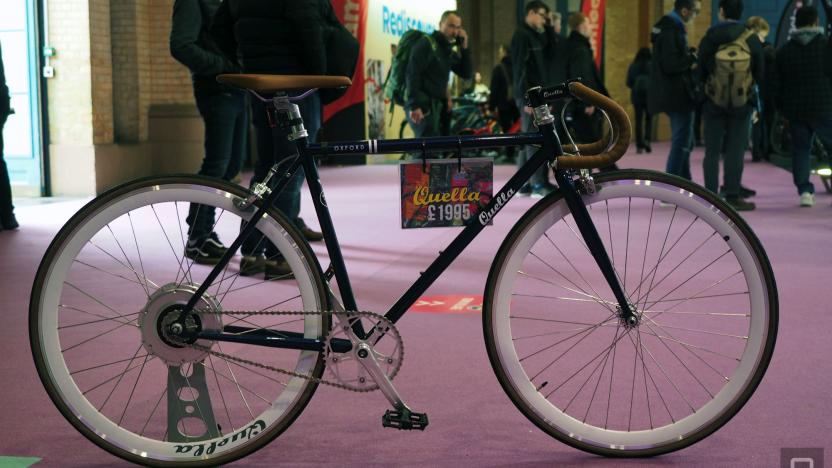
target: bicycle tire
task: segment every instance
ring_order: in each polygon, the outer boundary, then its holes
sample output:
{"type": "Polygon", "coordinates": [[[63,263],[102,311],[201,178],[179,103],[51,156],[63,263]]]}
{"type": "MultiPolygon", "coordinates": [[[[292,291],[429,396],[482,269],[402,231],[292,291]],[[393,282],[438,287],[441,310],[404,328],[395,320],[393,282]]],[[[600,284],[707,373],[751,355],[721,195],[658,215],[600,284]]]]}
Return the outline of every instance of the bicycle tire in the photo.
{"type": "MultiPolygon", "coordinates": [[[[178,365],[188,385],[176,391],[184,401],[189,397],[183,395],[188,387],[199,412],[199,393],[188,379],[199,367],[206,374],[213,369],[216,387],[211,386],[209,391],[219,390],[231,430],[223,433],[219,423],[227,424],[220,416],[216,417],[218,436],[208,436],[213,429],[206,427],[204,437],[171,442],[167,441],[169,433],[166,429],[162,441],[148,442],[148,447],[160,447],[160,453],[151,453],[143,447],[131,446],[129,442],[139,440],[153,417],[167,389],[170,406],[170,374],[172,367],[168,364],[168,383],[163,385],[162,394],[139,435],[116,422],[102,411],[96,416],[96,406],[86,398],[92,390],[82,393],[67,366],[68,359],[59,346],[49,343],[62,340],[57,330],[61,328],[58,313],[49,311],[62,291],[54,291],[57,286],[66,289],[61,277],[69,278],[71,268],[85,251],[83,247],[93,243],[88,239],[76,254],[71,253],[87,234],[86,229],[111,218],[114,222],[135,211],[150,206],[164,235],[168,235],[158,213],[163,211],[153,203],[173,202],[214,204],[244,219],[249,219],[255,210],[240,211],[232,201],[248,197],[249,192],[240,187],[218,179],[190,175],[145,178],[113,188],[91,201],[70,219],[57,235],[47,250],[38,270],[31,295],[29,322],[30,343],[39,376],[50,398],[64,417],[89,440],[110,453],[126,460],[143,465],[189,467],[225,464],[248,455],[269,443],[293,423],[311,399],[317,387],[316,381],[294,377],[284,383],[260,373],[262,378],[280,383],[283,387],[273,400],[267,400],[263,403],[247,400],[243,391],[255,393],[252,388],[243,386],[231,366],[243,377],[243,366],[225,361],[234,384],[222,381],[227,386],[235,384],[253,422],[249,425],[235,425],[240,419],[232,415],[223,392],[219,377],[228,378],[211,359],[212,367],[207,365],[205,355],[200,362],[201,366],[190,363],[190,370],[186,370],[187,363],[178,365]],[[265,408],[262,413],[253,414],[260,408],[265,408]],[[56,348],[61,355],[55,355],[56,348]],[[65,265],[71,259],[70,266],[65,265]]],[[[329,296],[320,266],[309,245],[293,224],[276,209],[270,209],[258,227],[280,250],[291,267],[296,281],[275,287],[290,290],[296,282],[300,293],[293,301],[303,305],[305,310],[329,310],[329,296]]],[[[294,370],[307,373],[313,377],[322,377],[324,362],[320,353],[297,351],[298,355],[294,370]]],[[[306,316],[301,325],[302,334],[322,338],[329,329],[329,316],[322,315],[317,318],[306,316]]],[[[132,391],[120,418],[124,421],[133,396],[132,391]]],[[[222,300],[226,301],[235,282],[231,282],[222,300]]],[[[255,389],[279,386],[269,381],[255,389]]],[[[217,297],[224,282],[228,278],[225,274],[217,287],[217,297]]],[[[261,382],[252,369],[252,377],[247,382],[261,382]]],[[[149,264],[142,264],[142,275],[151,270],[149,264]]],[[[232,219],[231,230],[239,229],[239,222],[232,219]]],[[[132,390],[135,392],[142,375],[140,371],[132,390]]],[[[142,233],[142,225],[137,228],[130,219],[131,228],[142,233]]],[[[144,280],[144,286],[150,286],[149,274],[144,280]]],[[[206,378],[205,389],[214,384],[206,378]]],[[[125,258],[130,264],[130,256],[122,249],[125,258]]],[[[288,356],[289,363],[295,362],[293,356],[288,356]]],[[[253,324],[254,318],[247,316],[248,322],[253,324]]],[[[176,277],[185,270],[180,266],[176,277]]],[[[183,284],[189,273],[184,273],[182,279],[183,284]]],[[[74,376],[88,369],[74,371],[74,376]]],[[[107,226],[111,233],[113,227],[108,221],[107,226]]],[[[191,281],[198,273],[191,272],[191,281]]],[[[176,214],[179,218],[179,208],[176,204],[176,214]]],[[[147,340],[143,334],[142,345],[147,340]]],[[[151,375],[149,365],[146,375],[151,375]]],[[[183,415],[181,423],[188,419],[183,415]]],[[[109,396],[117,391],[114,387],[109,396]]],[[[242,421],[249,417],[243,414],[242,421]]],[[[65,306],[57,304],[59,309],[65,306]]]]}
{"type": "MultiPolygon", "coordinates": [[[[620,262],[616,268],[621,279],[621,258],[620,243],[617,257],[614,249],[609,201],[623,200],[623,194],[631,194],[627,206],[627,249],[629,249],[630,223],[634,194],[644,195],[652,206],[644,250],[644,260],[640,261],[642,271],[638,294],[632,294],[632,283],[627,283],[627,258],[625,253],[623,281],[628,297],[638,296],[635,304],[641,305],[642,286],[646,279],[643,275],[650,244],[650,234],[653,224],[654,209],[665,210],[664,217],[669,217],[668,209],[656,204],[659,200],[669,204],[676,204],[665,241],[669,238],[674,220],[681,207],[694,210],[697,215],[693,222],[695,226],[699,215],[716,224],[714,231],[733,232],[724,240],[742,268],[738,278],[750,278],[755,284],[747,283],[749,311],[747,318],[749,333],[745,338],[744,346],[732,345],[735,349],[742,347],[741,356],[724,355],[718,364],[712,358],[710,363],[721,369],[711,368],[716,372],[730,366],[721,362],[733,357],[738,362],[731,379],[700,407],[677,421],[664,397],[680,399],[670,392],[663,395],[647,363],[653,364],[653,370],[662,366],[646,346],[647,339],[664,343],[675,357],[690,373],[694,375],[682,359],[672,351],[675,347],[681,355],[683,347],[692,354],[701,356],[705,348],[675,338],[666,326],[661,328],[657,321],[661,315],[696,313],[667,310],[663,311],[649,311],[646,298],[644,310],[639,307],[640,317],[636,339],[631,339],[632,351],[628,351],[629,344],[625,341],[623,349],[632,356],[632,373],[627,373],[629,366],[618,366],[627,378],[624,385],[614,382],[616,355],[624,356],[625,351],[617,351],[625,333],[629,336],[633,331],[618,331],[626,328],[619,323],[615,323],[615,335],[610,342],[610,348],[604,349],[607,337],[602,338],[601,352],[606,354],[601,367],[602,358],[594,354],[579,355],[572,361],[595,356],[585,366],[570,374],[581,362],[562,372],[545,369],[536,375],[528,377],[540,364],[532,365],[532,361],[539,358],[533,354],[520,358],[520,348],[525,342],[549,338],[555,334],[570,333],[575,329],[548,333],[548,327],[559,321],[536,316],[524,316],[517,312],[525,304],[534,304],[527,309],[536,312],[539,307],[546,317],[556,317],[550,314],[560,313],[556,307],[542,307],[535,304],[542,298],[521,292],[529,284],[523,282],[524,276],[534,276],[529,272],[546,253],[536,254],[532,251],[539,245],[533,238],[541,239],[545,236],[552,244],[541,242],[551,251],[562,248],[568,251],[568,242],[573,236],[567,232],[558,238],[554,226],[566,226],[573,233],[577,232],[568,224],[568,209],[559,193],[555,192],[539,202],[518,221],[503,243],[493,263],[486,286],[483,313],[484,335],[489,358],[498,380],[509,398],[520,411],[539,428],[554,438],[575,448],[595,454],[612,457],[645,457],[659,455],[681,449],[697,442],[711,434],[730,420],[748,400],[761,381],[772,355],[776,339],[778,316],[778,302],[775,280],[769,263],[761,244],[744,220],[722,200],[703,188],[683,179],[662,173],[638,170],[627,170],[598,175],[594,181],[599,190],[594,196],[583,196],[589,207],[598,204],[594,214],[595,218],[604,218],[602,201],[606,201],[608,223],[610,227],[609,243],[606,239],[606,226],[598,227],[609,255],[620,262]],[[649,415],[649,430],[647,424],[647,414],[640,415],[644,429],[632,432],[637,383],[644,379],[644,401],[637,405],[649,415]],[[659,425],[659,410],[662,405],[656,405],[656,427],[654,427],[654,415],[651,410],[651,388],[648,384],[648,375],[653,384],[652,399],[658,393],[669,415],[662,418],[669,424],[659,425]],[[595,386],[585,411],[576,405],[570,413],[569,409],[581,393],[588,394],[593,382],[595,386]],[[529,320],[537,320],[534,334],[524,335],[519,333],[520,327],[511,324],[521,324],[529,320]],[[609,372],[609,391],[606,407],[606,420],[603,413],[603,395],[606,391],[607,381],[604,373],[612,353],[612,365],[609,372]],[[569,401],[565,403],[572,391],[586,375],[587,369],[597,360],[595,367],[569,401]],[[603,377],[604,383],[598,405],[592,410],[603,377]],[[627,414],[626,407],[620,408],[619,401],[626,403],[629,398],[629,421],[625,421],[627,414]],[[563,377],[567,379],[551,391],[550,381],[560,381],[563,377]],[[620,415],[621,419],[608,426],[611,412],[614,417],[620,415]],[[530,253],[539,257],[534,262],[525,260],[530,253]],[[638,361],[640,357],[642,368],[639,376],[638,361]],[[594,373],[601,368],[596,382],[594,373]],[[628,379],[632,375],[632,390],[628,379]],[[653,362],[645,357],[648,352],[653,362]],[[550,380],[542,381],[548,375],[550,380]],[[574,382],[568,382],[580,375],[574,382]],[[642,338],[641,327],[645,330],[642,338]],[[619,398],[612,398],[615,393],[619,398]]],[[[579,325],[593,325],[572,336],[582,336],[576,344],[569,338],[551,346],[546,340],[543,349],[560,352],[559,345],[571,347],[551,362],[550,366],[579,346],[581,342],[598,330],[613,329],[613,323],[606,321],[597,322],[584,315],[571,313],[564,323],[590,322],[579,325]]],[[[614,298],[593,291],[601,300],[592,299],[578,293],[578,280],[570,270],[569,275],[575,279],[574,288],[569,288],[578,298],[556,298],[571,304],[587,304],[600,310],[606,307],[612,310],[612,321],[619,322],[614,298]],[[612,301],[605,301],[604,297],[610,297],[612,301]]],[[[716,313],[710,310],[701,316],[712,316],[710,325],[719,320],[741,320],[740,314],[716,313]]],[[[648,273],[648,278],[652,273],[651,288],[659,272],[659,264],[671,254],[663,248],[656,257],[656,268],[648,273]]],[[[722,343],[742,337],[725,334],[724,336],[710,336],[702,339],[722,343]]],[[[687,335],[700,335],[704,332],[719,335],[716,331],[688,329],[687,335]]],[[[561,292],[564,286],[552,279],[547,288],[561,292]]],[[[686,376],[683,371],[667,374],[663,368],[662,373],[673,383],[673,377],[686,376]]],[[[702,301],[710,304],[704,295],[699,300],[696,293],[687,300],[702,301]]],[[[687,328],[669,326],[677,335],[687,328]]],[[[739,284],[740,279],[731,278],[723,284],[727,287],[728,283],[739,284]]],[[[598,272],[599,288],[608,288],[598,272]]],[[[589,268],[598,270],[587,253],[589,268]]],[[[557,263],[550,260],[549,268],[555,272],[557,263]]],[[[684,394],[673,384],[683,399],[690,404],[684,394]]],[[[669,366],[674,360],[668,356],[665,365],[669,366]]],[[[684,230],[676,244],[689,232],[684,230]]],[[[681,263],[663,280],[678,270],[681,263]]],[[[572,249],[584,254],[582,247],[572,249]]],[[[613,213],[623,213],[623,202],[620,210],[613,213]]],[[[680,301],[674,298],[663,302],[680,301]]],[[[541,270],[549,272],[547,268],[540,266],[541,270]]],[[[641,385],[639,385],[639,398],[641,398],[641,385]]],[[[634,280],[638,282],[640,276],[635,276],[634,280]]],[[[639,244],[645,239],[642,234],[639,244]]],[[[579,349],[586,351],[586,345],[579,349]]],[[[695,381],[690,388],[696,388],[695,381]]],[[[682,387],[686,392],[690,387],[682,387]]],[[[708,397],[700,397],[703,402],[708,397]]],[[[576,267],[575,272],[582,274],[576,267]]],[[[583,308],[582,312],[592,309],[583,308]]],[[[669,388],[664,382],[662,387],[669,388]]],[[[722,380],[716,377],[712,381],[722,380]]],[[[712,291],[716,295],[717,288],[712,291]]],[[[689,358],[687,364],[692,365],[689,358]]],[[[602,311],[602,316],[608,312],[602,311]]]]}

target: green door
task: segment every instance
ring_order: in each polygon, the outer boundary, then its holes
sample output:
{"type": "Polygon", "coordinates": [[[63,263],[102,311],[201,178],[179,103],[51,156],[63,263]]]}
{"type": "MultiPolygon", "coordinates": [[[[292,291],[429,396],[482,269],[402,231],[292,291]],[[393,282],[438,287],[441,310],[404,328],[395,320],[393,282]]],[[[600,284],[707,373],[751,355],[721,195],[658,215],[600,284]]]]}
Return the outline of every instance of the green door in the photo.
{"type": "Polygon", "coordinates": [[[43,190],[41,130],[36,15],[35,0],[16,0],[3,3],[3,11],[0,15],[0,42],[6,79],[11,95],[11,105],[15,112],[8,120],[3,130],[4,146],[4,156],[8,166],[14,195],[40,196],[43,190]]]}

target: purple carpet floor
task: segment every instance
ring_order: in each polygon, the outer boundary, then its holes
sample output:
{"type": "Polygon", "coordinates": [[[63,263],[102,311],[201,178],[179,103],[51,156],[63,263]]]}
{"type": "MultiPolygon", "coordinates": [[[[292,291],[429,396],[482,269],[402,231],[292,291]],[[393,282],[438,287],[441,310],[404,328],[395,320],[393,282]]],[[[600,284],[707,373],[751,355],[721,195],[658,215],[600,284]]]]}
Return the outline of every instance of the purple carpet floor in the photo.
{"type": "MultiPolygon", "coordinates": [[[[743,214],[766,248],[779,287],[780,329],[774,357],[762,384],[743,410],[717,433],[687,449],[657,458],[625,461],[598,458],[560,443],[536,428],[509,402],[490,367],[483,342],[481,314],[410,313],[398,323],[408,353],[395,383],[412,408],[429,413],[430,425],[425,432],[399,432],[381,427],[380,417],[388,405],[380,393],[353,394],[322,386],[298,420],[272,444],[234,465],[239,466],[680,466],[780,466],[781,447],[832,448],[830,390],[832,386],[832,297],[832,196],[824,194],[819,180],[814,179],[819,192],[815,208],[799,208],[790,173],[765,163],[747,163],[743,183],[757,190],[757,210],[743,214]]],[[[86,200],[76,200],[19,207],[20,231],[0,233],[0,386],[0,457],[41,457],[38,466],[75,467],[128,465],[88,442],[66,422],[49,400],[36,374],[29,347],[27,329],[29,295],[38,263],[57,230],[86,200]]],[[[445,229],[403,231],[398,227],[397,170],[395,166],[324,168],[321,174],[361,309],[384,313],[458,231],[445,229]]],[[[482,296],[489,267],[503,237],[532,201],[522,198],[514,199],[495,221],[425,295],[482,296]]],[[[627,155],[620,166],[662,169],[668,145],[657,144],[652,155],[627,155]]],[[[497,187],[511,175],[512,167],[498,166],[495,173],[497,187]]],[[[701,148],[693,154],[694,179],[701,182],[701,148]]],[[[303,201],[303,216],[310,225],[317,226],[308,198],[303,201]]],[[[315,251],[323,255],[322,245],[314,246],[315,251]]]]}

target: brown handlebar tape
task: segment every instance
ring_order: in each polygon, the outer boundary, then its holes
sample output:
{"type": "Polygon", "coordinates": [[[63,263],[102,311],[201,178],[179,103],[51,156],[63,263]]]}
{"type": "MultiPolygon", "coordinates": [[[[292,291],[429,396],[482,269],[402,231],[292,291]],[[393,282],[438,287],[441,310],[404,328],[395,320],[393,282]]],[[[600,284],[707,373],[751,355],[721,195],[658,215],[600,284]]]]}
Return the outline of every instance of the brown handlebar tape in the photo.
{"type": "Polygon", "coordinates": [[[602,167],[613,164],[624,155],[629,146],[632,132],[629,117],[626,112],[618,103],[578,82],[573,82],[568,85],[571,94],[586,103],[606,111],[610,118],[615,139],[609,150],[603,151],[607,146],[603,139],[597,142],[585,145],[578,145],[581,152],[585,151],[590,154],[584,154],[580,156],[558,156],[558,167],[568,169],[586,169],[602,167]]]}

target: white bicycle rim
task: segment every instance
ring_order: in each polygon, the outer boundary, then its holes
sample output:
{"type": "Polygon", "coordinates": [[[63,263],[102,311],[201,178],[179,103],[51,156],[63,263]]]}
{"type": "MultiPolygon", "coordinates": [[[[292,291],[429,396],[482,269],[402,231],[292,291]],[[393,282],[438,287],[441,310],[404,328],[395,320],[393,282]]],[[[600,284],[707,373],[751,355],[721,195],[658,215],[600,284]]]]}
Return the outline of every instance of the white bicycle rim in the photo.
{"type": "MultiPolygon", "coordinates": [[[[50,266],[41,290],[38,335],[40,339],[43,358],[51,380],[60,398],[78,420],[104,442],[136,456],[150,460],[188,462],[205,460],[243,449],[256,441],[282,420],[311,383],[306,379],[292,377],[268,409],[256,416],[256,420],[246,427],[238,428],[234,433],[212,439],[189,443],[164,442],[140,436],[123,428],[100,413],[85,397],[70,374],[63,357],[58,331],[59,302],[67,273],[73,261],[88,240],[113,220],[137,208],[168,202],[190,202],[215,206],[248,221],[254,211],[242,212],[234,206],[235,196],[217,188],[199,185],[172,184],[143,187],[124,194],[97,209],[68,236],[50,266]]],[[[308,263],[291,237],[273,218],[266,216],[258,224],[258,229],[278,247],[295,274],[304,310],[321,311],[322,301],[315,286],[313,266],[308,263]]],[[[304,351],[299,353],[299,358],[293,371],[310,376],[318,360],[317,352],[304,351]]],[[[323,332],[320,317],[309,316],[304,319],[303,330],[306,338],[319,338],[323,332]]]]}
{"type": "Polygon", "coordinates": [[[764,354],[769,327],[769,299],[761,266],[742,232],[708,201],[680,187],[650,180],[618,180],[598,183],[599,190],[595,195],[583,197],[587,205],[609,200],[629,197],[651,199],[678,206],[701,218],[721,235],[730,238],[727,242],[741,267],[749,291],[750,305],[750,318],[747,341],[739,362],[726,385],[707,403],[693,413],[673,423],[647,430],[631,431],[607,429],[586,423],[554,406],[532,382],[522,364],[515,347],[511,324],[512,298],[519,270],[530,250],[549,228],[570,213],[563,199],[559,200],[544,211],[520,233],[506,257],[496,278],[491,321],[496,355],[516,394],[546,425],[563,435],[592,446],[626,452],[660,447],[689,438],[719,418],[739,397],[751,381],[764,354]]]}

